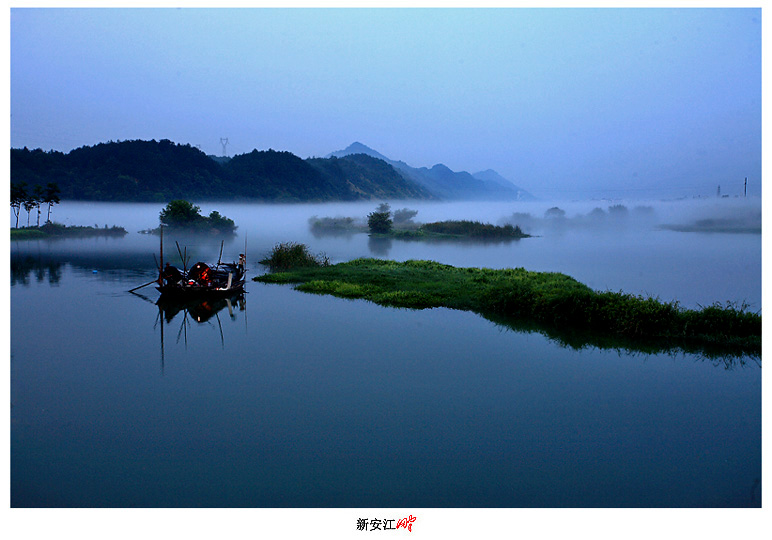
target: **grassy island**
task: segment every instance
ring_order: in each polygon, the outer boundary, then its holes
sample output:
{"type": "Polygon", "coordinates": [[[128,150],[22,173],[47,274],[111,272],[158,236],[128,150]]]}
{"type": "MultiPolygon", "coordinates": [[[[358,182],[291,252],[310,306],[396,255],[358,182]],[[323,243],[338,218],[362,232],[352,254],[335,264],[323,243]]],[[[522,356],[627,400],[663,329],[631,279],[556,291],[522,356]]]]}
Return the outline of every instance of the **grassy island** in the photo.
{"type": "Polygon", "coordinates": [[[564,274],[527,271],[521,268],[496,270],[475,268],[460,268],[429,261],[412,261],[401,262],[373,259],[359,259],[333,265],[321,264],[296,268],[285,272],[265,274],[253,280],[266,283],[295,283],[297,289],[306,292],[365,299],[381,305],[418,309],[442,307],[475,312],[499,324],[522,331],[538,331],[566,346],[581,348],[589,346],[639,351],[649,353],[683,351],[721,358],[747,356],[761,358],[761,315],[747,312],[744,307],[714,305],[697,310],[682,309],[678,304],[616,292],[598,292],[564,274]]]}
{"type": "Polygon", "coordinates": [[[38,227],[11,228],[11,240],[24,240],[52,238],[78,238],[102,236],[103,237],[121,237],[127,234],[127,230],[122,227],[115,226],[102,228],[98,227],[82,226],[66,226],[62,224],[50,222],[38,227]]]}
{"type": "Polygon", "coordinates": [[[531,235],[523,233],[519,226],[508,225],[500,226],[475,221],[461,220],[451,220],[447,221],[437,222],[423,224],[413,229],[392,228],[387,232],[379,235],[409,239],[465,239],[485,241],[490,240],[508,240],[526,238],[531,235]]]}

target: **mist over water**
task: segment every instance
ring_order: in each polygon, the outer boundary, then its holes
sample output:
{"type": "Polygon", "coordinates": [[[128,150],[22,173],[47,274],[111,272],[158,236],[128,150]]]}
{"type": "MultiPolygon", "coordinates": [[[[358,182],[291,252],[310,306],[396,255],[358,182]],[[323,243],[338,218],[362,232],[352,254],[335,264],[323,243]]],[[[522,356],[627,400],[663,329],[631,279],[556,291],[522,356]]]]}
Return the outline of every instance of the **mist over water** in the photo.
{"type": "MultiPolygon", "coordinates": [[[[189,256],[216,261],[221,243],[224,239],[224,260],[235,260],[245,248],[253,275],[267,270],[256,262],[265,257],[278,242],[297,242],[307,244],[313,253],[323,252],[335,263],[362,257],[390,258],[395,260],[426,259],[453,265],[496,268],[523,267],[528,270],[565,273],[597,290],[610,290],[657,297],[665,301],[678,301],[687,308],[731,302],[761,311],[761,199],[740,197],[655,201],[621,200],[607,201],[448,202],[389,201],[392,212],[404,208],[417,211],[416,224],[447,220],[473,220],[500,225],[512,223],[534,237],[509,242],[483,243],[451,241],[422,242],[370,237],[360,231],[326,234],[311,230],[309,218],[349,217],[365,226],[367,215],[378,207],[378,202],[299,204],[271,204],[198,202],[203,215],[215,210],[237,222],[238,228],[234,238],[191,237],[179,238],[167,237],[166,260],[179,264],[175,242],[188,249],[189,256]]],[[[130,233],[121,239],[86,239],[45,242],[45,252],[93,253],[136,254],[137,267],[151,272],[158,249],[158,236],[137,233],[157,226],[162,204],[91,203],[66,201],[54,207],[53,220],[69,225],[124,226],[130,233]]],[[[14,242],[11,249],[21,252],[37,249],[38,242],[14,242]]]]}

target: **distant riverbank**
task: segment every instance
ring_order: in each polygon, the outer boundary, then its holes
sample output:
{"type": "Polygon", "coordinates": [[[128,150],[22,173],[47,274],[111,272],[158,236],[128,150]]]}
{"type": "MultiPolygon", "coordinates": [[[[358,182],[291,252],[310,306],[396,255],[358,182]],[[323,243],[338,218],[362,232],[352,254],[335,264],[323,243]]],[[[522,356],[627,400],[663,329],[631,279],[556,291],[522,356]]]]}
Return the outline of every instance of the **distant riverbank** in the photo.
{"type": "Polygon", "coordinates": [[[107,227],[105,224],[104,228],[85,226],[67,226],[56,223],[48,223],[38,227],[10,228],[11,240],[27,240],[53,238],[92,237],[98,236],[117,237],[122,237],[129,233],[125,228],[117,226],[107,227]]]}

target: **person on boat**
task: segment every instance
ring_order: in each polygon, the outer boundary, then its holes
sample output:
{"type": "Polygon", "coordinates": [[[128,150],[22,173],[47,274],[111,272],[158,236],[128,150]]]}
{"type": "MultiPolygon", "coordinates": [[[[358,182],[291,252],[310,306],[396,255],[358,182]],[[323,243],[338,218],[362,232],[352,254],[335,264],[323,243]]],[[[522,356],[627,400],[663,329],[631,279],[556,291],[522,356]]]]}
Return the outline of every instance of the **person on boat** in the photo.
{"type": "Polygon", "coordinates": [[[175,284],[179,282],[183,277],[181,272],[177,268],[172,266],[167,262],[164,269],[162,276],[169,284],[175,284]]]}
{"type": "Polygon", "coordinates": [[[237,268],[239,273],[239,275],[243,275],[245,270],[246,260],[245,253],[244,255],[243,253],[239,255],[239,259],[237,268]]]}

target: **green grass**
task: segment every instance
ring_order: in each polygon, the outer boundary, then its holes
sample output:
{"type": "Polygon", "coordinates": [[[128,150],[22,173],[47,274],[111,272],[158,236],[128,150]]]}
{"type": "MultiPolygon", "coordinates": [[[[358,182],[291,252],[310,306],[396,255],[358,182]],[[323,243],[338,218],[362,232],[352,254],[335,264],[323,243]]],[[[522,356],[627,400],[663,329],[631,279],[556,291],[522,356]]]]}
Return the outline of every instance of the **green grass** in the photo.
{"type": "Polygon", "coordinates": [[[28,228],[11,228],[11,240],[21,240],[34,239],[45,238],[49,236],[45,233],[37,228],[33,227],[28,228]]]}
{"type": "Polygon", "coordinates": [[[291,242],[277,244],[273,249],[269,256],[259,261],[262,264],[267,266],[273,271],[277,271],[281,272],[300,268],[329,266],[329,260],[326,255],[322,254],[316,255],[312,254],[304,244],[299,244],[291,242]]]}
{"type": "Polygon", "coordinates": [[[102,228],[86,226],[67,226],[57,223],[47,223],[39,227],[11,228],[11,240],[20,240],[46,238],[62,238],[83,237],[106,236],[123,236],[129,233],[122,227],[115,226],[102,228]]]}
{"type": "Polygon", "coordinates": [[[471,311],[513,329],[540,332],[562,344],[578,348],[589,346],[651,352],[682,350],[712,356],[761,356],[761,315],[747,312],[743,307],[714,305],[698,310],[683,309],[676,303],[665,303],[653,298],[646,298],[618,292],[597,292],[568,276],[558,273],[530,272],[522,268],[497,270],[476,268],[459,268],[430,261],[412,261],[401,262],[373,259],[358,259],[346,263],[299,268],[290,272],[273,273],[253,278],[264,283],[295,283],[300,291],[350,298],[361,298],[386,306],[421,309],[439,307],[471,311]]]}
{"type": "Polygon", "coordinates": [[[460,220],[451,220],[424,224],[418,229],[427,233],[433,234],[480,239],[523,238],[530,236],[523,233],[519,226],[506,225],[504,226],[497,226],[476,221],[460,220]]]}
{"type": "Polygon", "coordinates": [[[502,227],[476,221],[460,220],[445,221],[428,223],[410,227],[395,227],[387,233],[381,233],[376,235],[404,239],[423,239],[427,240],[436,239],[464,239],[482,241],[496,241],[526,238],[531,236],[522,232],[519,226],[506,225],[502,227]]]}

